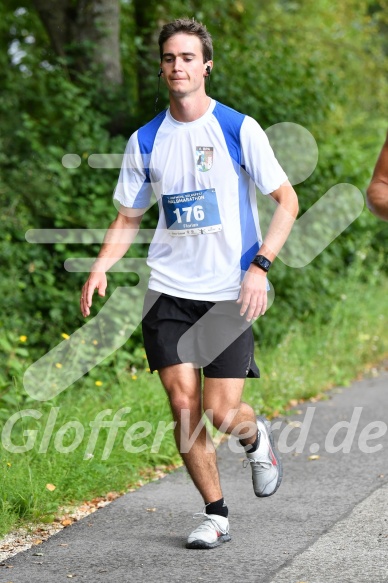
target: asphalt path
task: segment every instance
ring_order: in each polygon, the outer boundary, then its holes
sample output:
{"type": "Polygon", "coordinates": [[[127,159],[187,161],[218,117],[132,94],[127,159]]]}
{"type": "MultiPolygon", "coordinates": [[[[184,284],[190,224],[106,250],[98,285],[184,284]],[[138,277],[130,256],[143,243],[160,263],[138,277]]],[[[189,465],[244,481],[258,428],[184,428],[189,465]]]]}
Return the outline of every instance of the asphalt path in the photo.
{"type": "Polygon", "coordinates": [[[388,373],[384,371],[377,377],[356,382],[350,387],[332,391],[328,400],[304,404],[286,420],[275,420],[275,435],[281,449],[284,466],[284,481],[275,495],[263,500],[253,495],[249,468],[243,468],[243,455],[234,451],[236,443],[228,440],[218,448],[218,458],[225,499],[229,508],[231,541],[213,550],[189,550],[185,548],[186,537],[199,521],[191,516],[202,509],[202,501],[183,468],[120,498],[104,508],[65,529],[42,544],[9,559],[0,569],[0,583],[59,583],[71,580],[94,583],[161,582],[189,583],[198,581],[264,583],[388,583],[388,373]]]}

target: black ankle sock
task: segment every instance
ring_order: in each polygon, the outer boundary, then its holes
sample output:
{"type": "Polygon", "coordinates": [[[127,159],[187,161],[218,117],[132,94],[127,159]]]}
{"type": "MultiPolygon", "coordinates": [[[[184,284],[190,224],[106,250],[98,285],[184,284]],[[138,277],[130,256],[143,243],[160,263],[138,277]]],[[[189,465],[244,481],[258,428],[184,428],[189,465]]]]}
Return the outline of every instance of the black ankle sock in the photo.
{"type": "Polygon", "coordinates": [[[221,499],[214,502],[209,503],[205,504],[205,510],[206,514],[214,514],[222,516],[226,518],[228,517],[228,508],[225,503],[224,498],[221,498],[221,499]]]}
{"type": "Polygon", "coordinates": [[[255,440],[254,443],[246,445],[244,445],[240,440],[240,445],[245,448],[244,449],[246,453],[252,453],[257,450],[257,449],[259,445],[259,434],[258,432],[255,440]]]}

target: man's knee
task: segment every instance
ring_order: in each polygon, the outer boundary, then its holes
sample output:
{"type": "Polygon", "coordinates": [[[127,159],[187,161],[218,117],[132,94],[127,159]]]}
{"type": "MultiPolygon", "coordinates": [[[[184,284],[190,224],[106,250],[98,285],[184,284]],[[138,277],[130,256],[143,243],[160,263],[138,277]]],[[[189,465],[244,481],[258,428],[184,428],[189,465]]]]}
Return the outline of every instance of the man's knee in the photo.
{"type": "Polygon", "coordinates": [[[214,427],[218,429],[233,418],[241,407],[241,401],[239,395],[234,398],[225,394],[222,395],[218,394],[215,395],[208,391],[204,396],[203,403],[203,408],[214,427]]]}
{"type": "Polygon", "coordinates": [[[172,393],[168,393],[171,408],[175,416],[181,416],[182,411],[197,411],[200,405],[200,401],[198,399],[191,396],[183,393],[174,392],[172,393]]]}
{"type": "Polygon", "coordinates": [[[228,428],[229,428],[238,412],[239,408],[235,407],[236,408],[205,408],[205,413],[208,418],[213,426],[217,429],[223,432],[227,432],[228,428]]]}
{"type": "Polygon", "coordinates": [[[170,399],[176,400],[177,395],[188,396],[190,399],[200,395],[200,379],[198,370],[195,369],[185,364],[181,364],[179,365],[174,365],[162,368],[159,371],[160,379],[170,399]]]}
{"type": "Polygon", "coordinates": [[[186,411],[197,412],[201,406],[201,394],[200,387],[195,383],[187,383],[178,378],[172,378],[170,377],[167,382],[163,382],[170,404],[170,406],[175,417],[180,417],[182,411],[186,411]]]}

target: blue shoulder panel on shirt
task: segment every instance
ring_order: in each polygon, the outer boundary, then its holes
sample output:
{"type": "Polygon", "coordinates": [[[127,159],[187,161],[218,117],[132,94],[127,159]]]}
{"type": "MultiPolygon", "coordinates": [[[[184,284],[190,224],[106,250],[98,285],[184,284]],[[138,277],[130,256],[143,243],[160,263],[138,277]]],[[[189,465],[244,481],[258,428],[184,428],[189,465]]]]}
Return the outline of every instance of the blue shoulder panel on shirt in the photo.
{"type": "Polygon", "coordinates": [[[137,195],[133,204],[133,208],[141,208],[145,207],[149,204],[150,196],[150,187],[151,181],[149,169],[150,154],[151,154],[157,133],[166,116],[166,110],[164,110],[144,126],[138,130],[137,136],[140,152],[141,153],[144,167],[145,178],[144,182],[137,195]]]}
{"type": "Polygon", "coordinates": [[[252,210],[249,191],[249,178],[246,172],[241,172],[241,169],[245,171],[245,166],[241,164],[241,146],[240,133],[242,124],[246,116],[224,105],[217,102],[213,112],[220,125],[225,138],[229,153],[232,159],[235,163],[234,166],[239,178],[239,215],[241,235],[241,255],[240,264],[243,274],[249,267],[251,261],[259,249],[259,244],[257,240],[257,232],[252,210]]]}
{"type": "Polygon", "coordinates": [[[244,120],[245,115],[218,102],[217,103],[213,111],[213,113],[220,125],[224,135],[230,156],[241,167],[241,153],[240,134],[241,126],[244,120]]]}
{"type": "Polygon", "coordinates": [[[157,132],[159,128],[164,120],[166,116],[167,110],[164,110],[144,126],[138,130],[138,141],[141,154],[150,154],[152,150],[157,132]]]}

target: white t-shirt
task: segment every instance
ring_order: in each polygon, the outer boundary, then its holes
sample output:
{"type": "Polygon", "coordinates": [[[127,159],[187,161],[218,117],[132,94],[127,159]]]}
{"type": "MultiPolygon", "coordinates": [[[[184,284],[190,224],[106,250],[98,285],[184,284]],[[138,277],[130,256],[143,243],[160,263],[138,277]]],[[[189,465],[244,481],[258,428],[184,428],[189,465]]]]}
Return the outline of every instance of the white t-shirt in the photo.
{"type": "Polygon", "coordinates": [[[210,107],[201,118],[189,123],[177,122],[166,109],[131,136],[128,143],[114,197],[122,206],[134,208],[148,208],[153,192],[159,205],[159,221],[149,250],[147,262],[151,269],[149,289],[180,297],[211,301],[234,300],[238,297],[242,278],[262,242],[257,208],[255,183],[263,194],[271,193],[286,181],[287,177],[275,157],[265,133],[255,120],[211,99],[210,107]]]}

